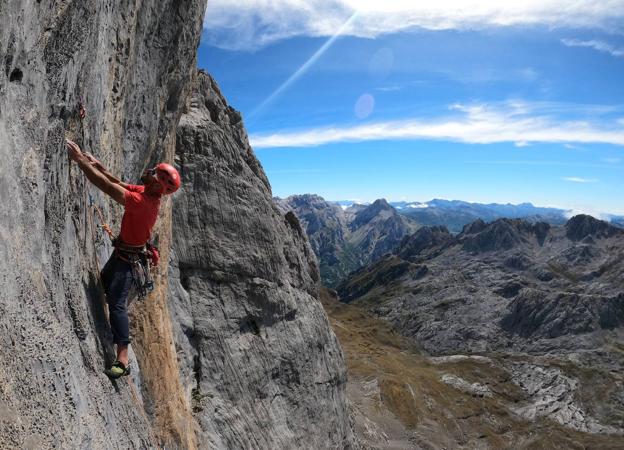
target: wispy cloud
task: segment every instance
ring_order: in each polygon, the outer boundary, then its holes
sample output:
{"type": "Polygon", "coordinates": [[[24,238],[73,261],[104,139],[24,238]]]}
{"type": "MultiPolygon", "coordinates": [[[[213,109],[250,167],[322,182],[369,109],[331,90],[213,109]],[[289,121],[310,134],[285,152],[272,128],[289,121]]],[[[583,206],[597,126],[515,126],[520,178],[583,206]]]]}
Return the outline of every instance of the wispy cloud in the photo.
{"type": "Polygon", "coordinates": [[[393,86],[383,86],[375,88],[376,91],[385,92],[392,92],[401,90],[404,87],[396,85],[391,85],[393,86]]]}
{"type": "Polygon", "coordinates": [[[618,48],[611,45],[603,41],[597,40],[587,40],[585,41],[577,39],[562,39],[561,42],[565,45],[571,47],[583,47],[590,48],[594,49],[598,51],[607,53],[615,57],[624,57],[624,48],[618,48]]]}
{"type": "Polygon", "coordinates": [[[614,123],[610,124],[603,118],[591,116],[583,120],[559,120],[553,116],[541,113],[533,104],[515,101],[500,105],[490,105],[484,104],[470,105],[454,104],[447,115],[433,119],[415,118],[397,121],[374,122],[356,126],[337,126],[264,134],[260,133],[250,135],[250,141],[255,148],[287,147],[307,147],[339,142],[355,142],[381,140],[439,140],[478,144],[509,142],[525,145],[531,143],[603,143],[624,146],[624,129],[614,123]]]}
{"type": "Polygon", "coordinates": [[[600,180],[594,179],[589,179],[577,177],[562,177],[562,180],[578,183],[594,183],[599,181],[600,180]]]}
{"type": "Polygon", "coordinates": [[[544,167],[548,166],[559,167],[576,167],[586,169],[591,168],[621,170],[617,167],[615,167],[611,164],[590,164],[582,162],[558,161],[535,159],[537,160],[485,160],[463,161],[463,164],[488,165],[499,165],[522,166],[535,166],[544,167]]]}
{"type": "Polygon", "coordinates": [[[579,0],[572,2],[565,0],[527,0],[520,2],[501,2],[497,0],[439,0],[435,2],[416,2],[412,0],[389,0],[382,2],[371,0],[247,0],[243,2],[232,2],[228,0],[211,0],[208,4],[204,23],[208,43],[227,49],[256,49],[276,41],[295,36],[331,36],[357,11],[358,17],[344,33],[348,35],[371,38],[384,34],[417,28],[430,30],[469,29],[531,25],[554,27],[600,28],[609,30],[620,29],[624,13],[624,0],[579,0]]]}
{"type": "Polygon", "coordinates": [[[618,164],[622,162],[623,161],[622,158],[612,157],[606,157],[601,160],[609,164],[618,164]]]}

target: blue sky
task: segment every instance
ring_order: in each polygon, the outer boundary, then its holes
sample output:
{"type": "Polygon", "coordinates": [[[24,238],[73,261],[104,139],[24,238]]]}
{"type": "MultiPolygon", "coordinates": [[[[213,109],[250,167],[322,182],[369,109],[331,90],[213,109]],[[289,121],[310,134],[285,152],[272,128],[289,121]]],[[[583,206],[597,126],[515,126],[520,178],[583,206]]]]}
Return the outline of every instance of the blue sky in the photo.
{"type": "Polygon", "coordinates": [[[314,192],[330,200],[349,199],[427,200],[441,198],[481,202],[518,203],[528,201],[541,206],[557,206],[580,212],[624,214],[624,1],[574,2],[573,6],[559,0],[515,2],[513,7],[500,6],[497,2],[439,0],[435,6],[414,6],[409,2],[387,0],[381,7],[377,2],[342,0],[250,0],[233,6],[224,0],[212,0],[207,11],[197,65],[213,74],[230,104],[242,112],[251,143],[268,176],[275,196],[314,192]]]}

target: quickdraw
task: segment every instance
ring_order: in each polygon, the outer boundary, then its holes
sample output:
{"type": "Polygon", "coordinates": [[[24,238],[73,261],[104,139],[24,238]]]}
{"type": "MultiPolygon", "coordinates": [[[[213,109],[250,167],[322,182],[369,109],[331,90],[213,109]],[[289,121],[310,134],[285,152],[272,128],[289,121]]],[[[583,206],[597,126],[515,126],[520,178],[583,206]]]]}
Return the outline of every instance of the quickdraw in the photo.
{"type": "Polygon", "coordinates": [[[108,235],[112,243],[115,240],[114,235],[111,229],[104,219],[103,214],[101,210],[98,205],[96,205],[93,199],[93,197],[89,192],[89,197],[90,205],[96,212],[99,218],[101,223],[100,226],[108,235]]]}

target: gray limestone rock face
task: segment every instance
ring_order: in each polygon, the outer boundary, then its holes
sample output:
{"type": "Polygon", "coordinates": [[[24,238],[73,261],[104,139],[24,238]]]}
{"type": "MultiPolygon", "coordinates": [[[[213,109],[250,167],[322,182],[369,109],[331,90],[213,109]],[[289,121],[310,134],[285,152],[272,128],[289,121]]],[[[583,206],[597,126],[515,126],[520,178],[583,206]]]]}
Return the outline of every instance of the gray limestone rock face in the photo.
{"type": "Polygon", "coordinates": [[[284,212],[291,210],[296,214],[305,230],[313,250],[319,262],[321,277],[325,285],[332,286],[343,276],[358,265],[358,256],[348,248],[347,241],[349,234],[347,219],[343,210],[340,206],[326,201],[320,196],[309,194],[291,196],[285,199],[273,199],[284,212]]]}
{"type": "Polygon", "coordinates": [[[226,103],[213,79],[200,71],[188,111],[181,119],[177,134],[177,159],[184,185],[174,201],[173,223],[174,231],[173,256],[170,266],[170,307],[174,315],[175,342],[184,386],[198,424],[200,448],[285,449],[353,448],[354,444],[345,392],[346,370],[341,350],[318,299],[319,275],[316,259],[297,217],[282,211],[273,203],[269,183],[248,142],[240,115],[226,103]]]}
{"type": "MultiPolygon", "coordinates": [[[[4,449],[148,449],[166,442],[169,448],[189,446],[178,431],[160,432],[157,382],[141,369],[157,363],[149,359],[166,354],[144,346],[146,332],[132,328],[137,342],[133,376],[113,383],[102,372],[113,356],[98,272],[111,250],[98,229],[99,222],[90,206],[89,193],[115,229],[122,211],[87,183],[82,173],[68,161],[64,140],[68,136],[96,155],[112,171],[133,182],[147,164],[172,157],[174,132],[194,67],[206,0],[146,0],[142,1],[84,0],[42,1],[3,0],[0,5],[0,204],[0,356],[0,446],[4,449]],[[87,114],[81,119],[80,103],[87,114]]],[[[137,324],[158,302],[134,307],[137,324]]],[[[162,225],[158,232],[165,239],[170,231],[162,225]]]]}

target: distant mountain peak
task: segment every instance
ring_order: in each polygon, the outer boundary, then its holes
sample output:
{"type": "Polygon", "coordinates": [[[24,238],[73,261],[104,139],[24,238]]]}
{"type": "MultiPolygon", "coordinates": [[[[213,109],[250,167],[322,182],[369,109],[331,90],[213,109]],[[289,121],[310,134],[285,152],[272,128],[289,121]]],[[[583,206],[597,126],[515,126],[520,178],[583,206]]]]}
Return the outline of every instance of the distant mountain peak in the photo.
{"type": "Polygon", "coordinates": [[[371,204],[356,212],[355,218],[350,226],[353,229],[358,228],[364,224],[368,223],[381,215],[385,217],[392,216],[400,217],[398,213],[384,198],[376,200],[371,204]]]}
{"type": "Polygon", "coordinates": [[[463,235],[473,234],[477,233],[481,231],[486,227],[486,223],[481,219],[478,219],[464,226],[461,233],[463,235]]]}
{"type": "Polygon", "coordinates": [[[394,208],[389,204],[385,198],[381,198],[374,201],[374,202],[368,207],[373,208],[373,207],[383,209],[394,210],[394,208]]]}
{"type": "Polygon", "coordinates": [[[566,236],[573,241],[579,241],[589,236],[597,238],[609,237],[619,233],[624,233],[621,229],[615,227],[606,222],[584,214],[580,214],[569,219],[565,226],[566,228],[566,236]]]}
{"type": "Polygon", "coordinates": [[[296,201],[315,202],[320,201],[325,202],[324,198],[316,194],[311,193],[308,193],[304,194],[300,194],[292,195],[286,198],[287,202],[292,200],[296,201]]]}

